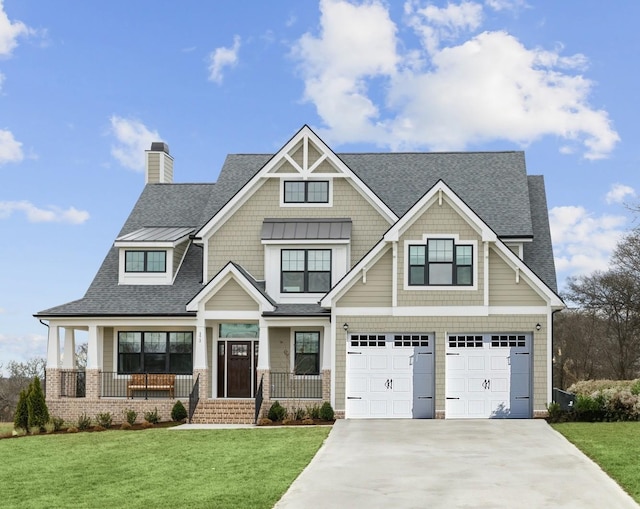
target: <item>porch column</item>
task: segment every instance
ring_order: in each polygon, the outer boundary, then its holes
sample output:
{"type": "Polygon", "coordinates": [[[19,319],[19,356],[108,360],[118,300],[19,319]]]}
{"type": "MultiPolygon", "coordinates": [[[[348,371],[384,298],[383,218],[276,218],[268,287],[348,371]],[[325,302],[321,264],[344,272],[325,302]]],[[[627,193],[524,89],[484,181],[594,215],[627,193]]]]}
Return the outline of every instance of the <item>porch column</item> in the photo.
{"type": "Polygon", "coordinates": [[[322,385],[322,397],[323,401],[331,401],[331,393],[330,389],[331,385],[331,370],[332,348],[331,349],[332,341],[332,324],[330,323],[323,326],[323,333],[322,350],[321,363],[322,385]]]}
{"type": "Polygon", "coordinates": [[[263,401],[268,401],[270,398],[270,360],[269,329],[267,324],[262,318],[259,322],[259,333],[258,360],[256,370],[257,382],[263,381],[263,401]]]}
{"type": "Polygon", "coordinates": [[[196,339],[194,357],[193,380],[194,384],[199,375],[200,398],[205,399],[209,397],[210,385],[208,374],[208,359],[207,344],[208,344],[205,324],[203,319],[199,319],[196,328],[196,339]]]}
{"type": "Polygon", "coordinates": [[[102,341],[102,336],[101,331],[97,325],[89,325],[88,330],[88,343],[87,354],[86,377],[86,389],[85,393],[87,399],[96,399],[100,397],[100,368],[102,341]]]}
{"type": "Polygon", "coordinates": [[[45,383],[46,385],[46,399],[58,399],[60,396],[60,348],[59,327],[50,322],[48,332],[47,352],[46,375],[45,383]]]}
{"type": "Polygon", "coordinates": [[[63,355],[63,369],[75,369],[75,330],[71,328],[65,328],[64,342],[63,355]]]}

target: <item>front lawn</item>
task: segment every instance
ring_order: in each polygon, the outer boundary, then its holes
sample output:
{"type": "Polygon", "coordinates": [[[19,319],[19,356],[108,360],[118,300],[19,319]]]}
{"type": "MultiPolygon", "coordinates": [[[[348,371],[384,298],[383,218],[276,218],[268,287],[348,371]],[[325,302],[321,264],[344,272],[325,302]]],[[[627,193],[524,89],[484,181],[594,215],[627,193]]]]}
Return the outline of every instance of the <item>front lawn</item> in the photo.
{"type": "Polygon", "coordinates": [[[640,464],[638,460],[640,456],[640,422],[621,422],[587,423],[577,422],[579,423],[568,423],[554,424],[553,427],[599,465],[602,469],[631,495],[640,504],[640,464]]]}
{"type": "Polygon", "coordinates": [[[3,506],[18,508],[62,507],[69,508],[91,507],[166,508],[271,508],[316,453],[330,431],[331,427],[297,427],[276,429],[192,430],[151,429],[143,431],[112,431],[56,435],[48,435],[0,440],[0,498],[3,506]]]}

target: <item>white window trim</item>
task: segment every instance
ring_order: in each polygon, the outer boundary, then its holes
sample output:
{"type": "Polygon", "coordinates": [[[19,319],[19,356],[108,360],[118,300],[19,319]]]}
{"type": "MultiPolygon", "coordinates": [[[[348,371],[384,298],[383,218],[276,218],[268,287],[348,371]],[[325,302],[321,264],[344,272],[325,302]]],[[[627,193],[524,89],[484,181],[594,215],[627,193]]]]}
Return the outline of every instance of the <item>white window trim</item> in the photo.
{"type": "Polygon", "coordinates": [[[282,178],[279,183],[280,191],[280,207],[287,208],[328,208],[333,207],[333,178],[302,178],[296,174],[291,174],[291,178],[282,178]],[[285,182],[293,182],[291,181],[310,182],[315,181],[328,182],[328,202],[324,203],[286,203],[284,199],[284,194],[285,182]]]}
{"type": "Polygon", "coordinates": [[[459,234],[437,233],[439,234],[424,234],[421,239],[409,240],[405,240],[403,248],[404,252],[403,263],[403,289],[407,291],[474,291],[478,289],[478,267],[479,265],[478,240],[470,240],[460,239],[459,234]],[[426,245],[428,239],[453,239],[455,245],[471,245],[473,248],[473,285],[468,285],[409,285],[409,246],[414,245],[426,245]]]}
{"type": "Polygon", "coordinates": [[[322,375],[323,357],[324,327],[315,327],[305,326],[303,327],[291,327],[290,334],[290,344],[289,367],[292,378],[303,378],[301,377],[309,378],[314,377],[319,379],[322,375]],[[316,375],[299,375],[295,374],[295,334],[298,332],[319,332],[319,358],[318,362],[319,368],[319,373],[316,375]]]}
{"type": "Polygon", "coordinates": [[[155,247],[154,251],[166,251],[165,266],[165,272],[126,272],[125,251],[148,251],[151,249],[138,246],[134,247],[119,247],[119,276],[118,285],[171,285],[173,282],[173,263],[174,252],[173,248],[163,248],[155,247]]]}

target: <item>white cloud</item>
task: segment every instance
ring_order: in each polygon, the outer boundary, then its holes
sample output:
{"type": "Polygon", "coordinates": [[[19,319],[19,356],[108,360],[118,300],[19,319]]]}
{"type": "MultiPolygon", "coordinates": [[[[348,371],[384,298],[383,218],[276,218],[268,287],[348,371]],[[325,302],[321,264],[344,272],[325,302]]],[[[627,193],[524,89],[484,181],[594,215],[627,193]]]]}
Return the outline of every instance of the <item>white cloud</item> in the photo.
{"type": "Polygon", "coordinates": [[[8,163],[23,161],[24,155],[22,149],[22,143],[15,139],[11,131],[0,129],[0,165],[8,163]]]}
{"type": "Polygon", "coordinates": [[[594,215],[581,206],[561,206],[552,208],[549,213],[552,240],[554,248],[555,262],[558,273],[567,276],[579,274],[587,274],[597,270],[604,270],[608,268],[610,256],[616,245],[624,234],[627,221],[625,216],[603,214],[599,216],[594,215]]]}
{"type": "Polygon", "coordinates": [[[117,116],[110,117],[111,131],[119,144],[112,146],[111,151],[112,156],[124,167],[137,171],[145,171],[145,150],[149,150],[152,142],[163,141],[157,131],[151,131],[140,121],[133,119],[128,119],[117,116]]]}
{"type": "Polygon", "coordinates": [[[0,360],[5,368],[8,361],[25,362],[35,357],[46,357],[47,351],[47,340],[46,335],[36,334],[9,335],[0,333],[0,360]]]}
{"type": "Polygon", "coordinates": [[[223,79],[223,70],[227,67],[232,67],[238,64],[238,54],[240,47],[241,40],[239,36],[235,34],[234,39],[233,47],[221,47],[217,48],[210,54],[209,75],[209,80],[221,85],[223,79]]]}
{"type": "Polygon", "coordinates": [[[632,198],[636,196],[636,192],[632,187],[618,183],[614,183],[611,187],[610,191],[606,194],[605,199],[606,203],[609,204],[623,203],[627,197],[632,198]]]}
{"type": "Polygon", "coordinates": [[[11,56],[12,51],[17,47],[19,37],[32,35],[36,32],[23,23],[24,22],[16,21],[12,22],[4,10],[3,0],[0,0],[0,56],[7,57],[11,56]]]}
{"type": "Polygon", "coordinates": [[[371,0],[357,5],[344,0],[321,0],[320,34],[305,33],[292,49],[305,83],[304,98],[313,103],[326,128],[318,130],[330,143],[371,142],[397,150],[463,150],[470,145],[490,141],[503,140],[525,146],[545,136],[554,136],[560,140],[559,150],[563,153],[581,152],[587,160],[607,157],[619,140],[606,111],[592,108],[588,102],[593,83],[580,74],[586,68],[587,60],[583,54],[564,55],[560,45],[552,49],[527,48],[514,36],[502,31],[468,34],[481,29],[482,4],[467,1],[440,9],[414,0],[405,3],[405,22],[416,32],[426,50],[400,46],[396,37],[398,28],[382,0],[371,0]],[[443,40],[452,41],[449,46],[441,47],[443,40]]]}
{"type": "Polygon", "coordinates": [[[70,207],[65,210],[58,207],[52,206],[45,209],[38,207],[27,201],[0,201],[0,219],[5,219],[11,216],[15,212],[20,212],[24,213],[28,221],[33,223],[50,222],[54,222],[76,224],[81,224],[87,221],[90,216],[88,212],[76,209],[75,207],[70,207]]]}
{"type": "Polygon", "coordinates": [[[521,8],[528,7],[528,4],[523,0],[485,0],[485,5],[494,10],[499,12],[505,10],[511,11],[515,11],[521,8]]]}

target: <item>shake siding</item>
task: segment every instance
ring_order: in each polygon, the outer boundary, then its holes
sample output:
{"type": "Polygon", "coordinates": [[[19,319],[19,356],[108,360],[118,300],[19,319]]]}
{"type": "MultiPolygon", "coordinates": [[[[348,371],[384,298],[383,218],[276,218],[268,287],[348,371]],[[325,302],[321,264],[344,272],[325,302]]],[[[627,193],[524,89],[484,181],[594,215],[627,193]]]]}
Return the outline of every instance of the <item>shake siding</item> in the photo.
{"type": "Polygon", "coordinates": [[[167,183],[172,183],[173,181],[173,160],[170,156],[166,155],[164,161],[165,159],[165,177],[164,182],[167,183]]]}
{"type": "Polygon", "coordinates": [[[532,363],[531,367],[533,396],[533,410],[542,412],[546,410],[547,396],[547,337],[548,329],[545,315],[499,315],[484,317],[426,317],[354,316],[340,315],[337,308],[336,327],[336,368],[335,372],[336,382],[336,410],[344,410],[346,394],[346,336],[341,324],[349,323],[349,334],[367,333],[414,332],[435,333],[435,412],[445,412],[445,344],[448,333],[506,333],[510,332],[533,333],[532,363]],[[535,331],[535,323],[541,323],[541,331],[535,331]]]}
{"type": "Polygon", "coordinates": [[[160,182],[160,153],[148,153],[148,183],[156,183],[160,182]]]}
{"type": "Polygon", "coordinates": [[[295,175],[299,174],[298,170],[293,167],[288,161],[284,161],[278,168],[275,172],[276,173],[288,173],[295,174],[295,175]]]}
{"type": "Polygon", "coordinates": [[[480,235],[449,205],[445,199],[440,207],[436,202],[423,213],[422,217],[418,218],[404,234],[398,244],[398,306],[405,306],[435,305],[443,306],[484,305],[484,299],[483,293],[484,283],[483,279],[484,269],[483,246],[480,235]],[[477,241],[474,251],[475,266],[477,281],[477,290],[461,290],[457,288],[440,291],[434,290],[404,290],[404,279],[407,263],[405,252],[405,244],[409,241],[413,241],[422,239],[423,234],[458,234],[460,241],[471,240],[477,241]]]}
{"type": "Polygon", "coordinates": [[[311,142],[308,145],[308,166],[310,167],[318,160],[321,155],[320,153],[311,142]]]}
{"type": "Polygon", "coordinates": [[[392,251],[390,248],[374,266],[367,270],[366,275],[366,283],[364,283],[361,275],[358,280],[338,302],[336,306],[351,307],[389,307],[392,303],[392,251]]]}
{"type": "Polygon", "coordinates": [[[290,367],[289,358],[291,347],[291,337],[290,328],[280,327],[269,327],[269,345],[270,363],[271,371],[276,372],[290,372],[290,367]]]}
{"type": "Polygon", "coordinates": [[[331,164],[325,159],[322,163],[320,163],[316,169],[315,168],[314,173],[316,172],[321,173],[340,173],[334,168],[335,167],[331,164]]]}
{"type": "Polygon", "coordinates": [[[279,207],[281,179],[268,179],[234,215],[226,221],[208,242],[208,268],[207,279],[213,277],[228,261],[233,260],[241,265],[258,280],[264,279],[264,248],[260,238],[263,218],[319,218],[346,217],[352,219],[351,258],[351,267],[367,252],[389,227],[389,223],[344,179],[336,178],[333,185],[333,207],[279,207]]]}
{"type": "Polygon", "coordinates": [[[489,304],[492,306],[543,306],[547,304],[532,288],[522,277],[517,284],[515,271],[507,265],[493,249],[489,250],[489,271],[491,284],[489,290],[489,304]]]}
{"type": "Polygon", "coordinates": [[[258,305],[234,279],[231,279],[213,296],[205,303],[205,310],[258,310],[258,305]]]}
{"type": "Polygon", "coordinates": [[[303,167],[304,152],[303,151],[303,145],[301,142],[293,152],[289,154],[294,161],[301,167],[303,167]]]}
{"type": "Polygon", "coordinates": [[[114,366],[114,352],[117,348],[116,339],[114,336],[114,331],[112,327],[105,327],[103,330],[103,371],[108,372],[112,372],[117,370],[117,366],[118,365],[114,366]]]}
{"type": "Polygon", "coordinates": [[[190,242],[185,241],[174,248],[173,259],[173,276],[175,277],[177,271],[181,262],[185,252],[190,242]]]}

